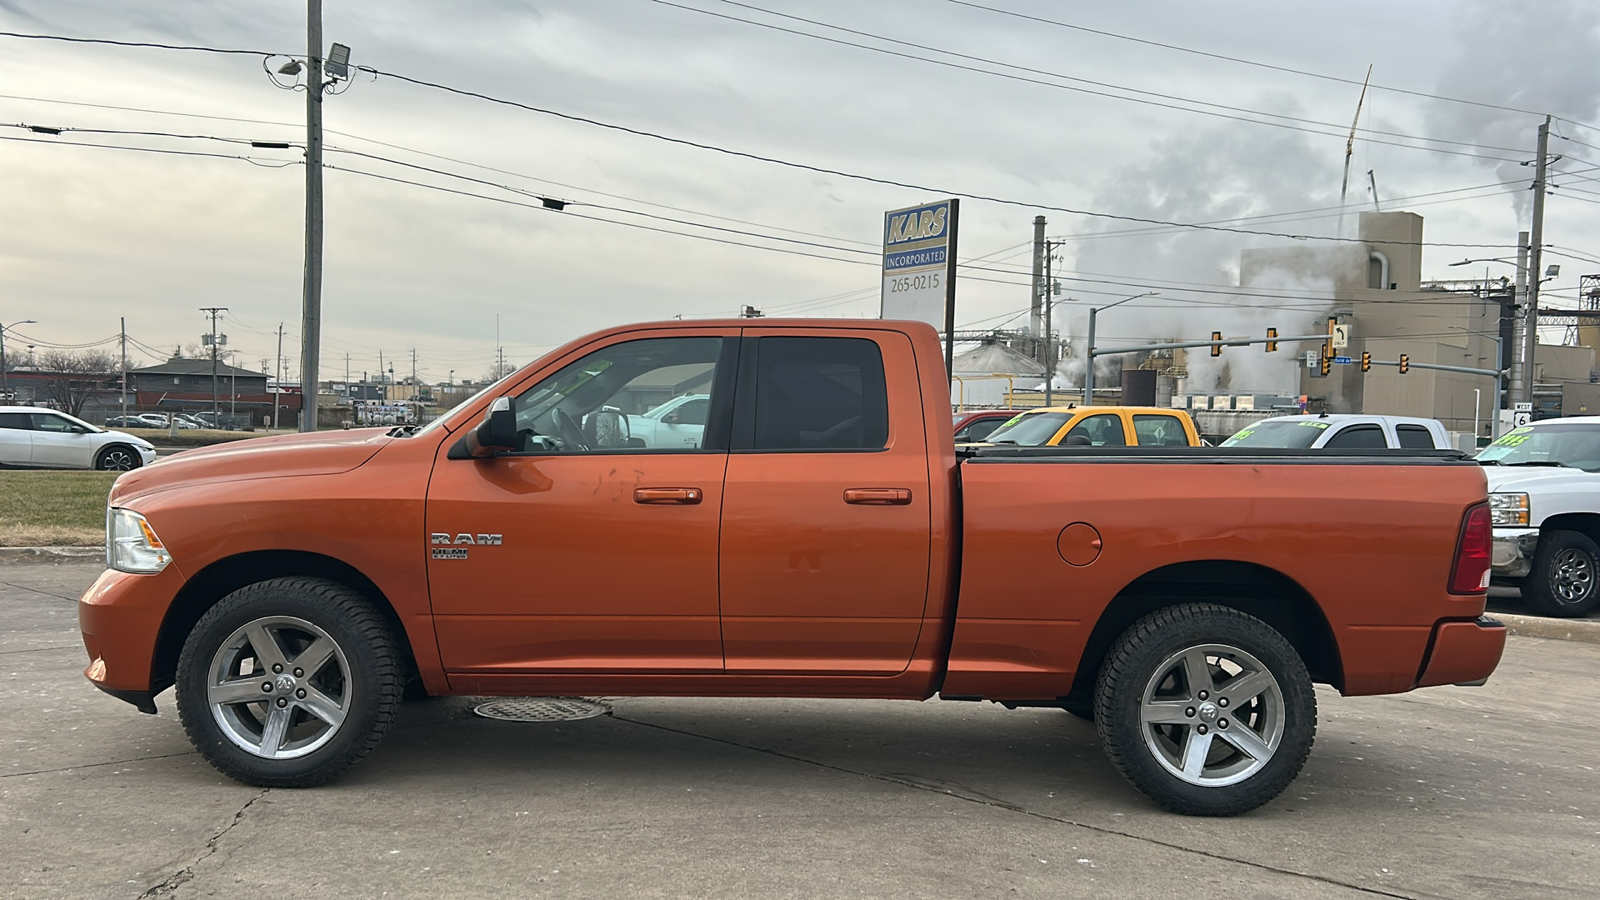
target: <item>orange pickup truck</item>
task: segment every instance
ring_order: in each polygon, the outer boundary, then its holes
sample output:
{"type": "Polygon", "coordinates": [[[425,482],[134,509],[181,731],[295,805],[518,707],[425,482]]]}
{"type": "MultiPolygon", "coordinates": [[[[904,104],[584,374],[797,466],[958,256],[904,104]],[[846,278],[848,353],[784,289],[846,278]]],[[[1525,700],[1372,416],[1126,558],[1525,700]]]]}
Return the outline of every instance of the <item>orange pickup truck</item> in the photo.
{"type": "Polygon", "coordinates": [[[1206,816],[1242,813],[1272,799],[1294,779],[1310,752],[1316,725],[1314,682],[1357,696],[1484,680],[1499,662],[1506,629],[1483,615],[1492,541],[1483,472],[1470,460],[1449,452],[1364,453],[1142,448],[989,449],[958,457],[951,437],[942,351],[933,328],[899,321],[738,320],[647,324],[602,331],[555,350],[427,425],[265,438],[185,452],[120,476],[108,501],[107,569],[78,605],[91,683],[147,712],[169,685],[191,741],[224,774],[258,786],[308,786],[329,782],[377,745],[409,688],[437,695],[662,695],[992,700],[1009,706],[1050,705],[1093,719],[1111,759],[1135,786],[1167,809],[1206,816]],[[635,435],[629,423],[674,398],[691,396],[703,409],[635,435]]]}

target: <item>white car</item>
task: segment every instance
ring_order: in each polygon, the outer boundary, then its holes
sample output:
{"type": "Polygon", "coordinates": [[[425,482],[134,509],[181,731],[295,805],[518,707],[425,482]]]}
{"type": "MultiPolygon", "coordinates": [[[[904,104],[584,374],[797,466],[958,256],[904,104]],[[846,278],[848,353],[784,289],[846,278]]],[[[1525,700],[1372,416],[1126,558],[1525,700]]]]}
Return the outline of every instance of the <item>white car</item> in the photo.
{"type": "Polygon", "coordinates": [[[643,446],[650,449],[666,448],[675,449],[700,447],[703,440],[710,399],[709,394],[685,394],[671,399],[639,415],[627,415],[628,437],[644,441],[643,446]]]}
{"type": "Polygon", "coordinates": [[[156,451],[149,442],[124,432],[104,430],[74,417],[53,410],[31,407],[0,406],[0,467],[59,468],[115,470],[129,470],[151,463],[156,459],[156,451]]]}
{"type": "Polygon", "coordinates": [[[1513,429],[1477,454],[1487,476],[1493,537],[1491,574],[1496,581],[1518,585],[1526,606],[1540,614],[1561,617],[1583,616],[1600,606],[1600,415],[1543,420],[1513,429]]]}
{"type": "Polygon", "coordinates": [[[1446,430],[1439,420],[1428,418],[1356,414],[1307,414],[1267,418],[1246,426],[1222,443],[1222,447],[1309,449],[1394,449],[1453,450],[1446,430]]]}

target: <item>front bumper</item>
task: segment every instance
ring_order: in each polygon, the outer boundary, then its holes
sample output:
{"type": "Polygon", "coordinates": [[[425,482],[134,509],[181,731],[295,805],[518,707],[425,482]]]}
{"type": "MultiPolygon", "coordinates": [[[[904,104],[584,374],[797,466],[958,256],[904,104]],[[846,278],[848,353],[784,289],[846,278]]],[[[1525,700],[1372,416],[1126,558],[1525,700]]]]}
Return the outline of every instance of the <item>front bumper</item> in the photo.
{"type": "Polygon", "coordinates": [[[136,449],[140,456],[143,465],[148,465],[154,462],[158,455],[156,450],[152,447],[148,448],[142,447],[137,447],[136,449]]]}
{"type": "Polygon", "coordinates": [[[1450,684],[1465,685],[1482,685],[1497,666],[1503,652],[1507,634],[1505,624],[1483,615],[1472,621],[1449,621],[1436,624],[1428,654],[1416,686],[1421,687],[1450,684]]]}
{"type": "Polygon", "coordinates": [[[1493,529],[1493,538],[1491,556],[1491,573],[1493,577],[1518,578],[1527,576],[1531,570],[1532,561],[1539,537],[1539,529],[1522,527],[1498,527],[1493,529]]]}
{"type": "Polygon", "coordinates": [[[175,565],[170,565],[155,575],[131,574],[108,569],[80,597],[78,607],[80,630],[90,661],[83,674],[97,687],[148,712],[154,712],[152,697],[170,685],[170,673],[163,675],[154,671],[156,648],[163,620],[184,578],[175,565]]]}

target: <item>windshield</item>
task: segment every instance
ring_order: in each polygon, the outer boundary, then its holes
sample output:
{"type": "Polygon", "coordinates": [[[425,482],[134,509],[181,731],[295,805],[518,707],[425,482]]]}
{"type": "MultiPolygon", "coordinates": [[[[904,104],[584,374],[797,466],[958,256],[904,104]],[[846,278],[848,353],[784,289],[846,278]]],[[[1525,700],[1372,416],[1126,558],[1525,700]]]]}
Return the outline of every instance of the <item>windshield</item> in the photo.
{"type": "Polygon", "coordinates": [[[991,443],[1003,443],[1021,446],[1044,446],[1074,414],[1066,412],[1023,414],[1011,420],[991,434],[987,440],[991,443]]]}
{"type": "Polygon", "coordinates": [[[1572,424],[1553,422],[1519,427],[1505,434],[1477,454],[1478,461],[1504,465],[1565,465],[1592,472],[1600,471],[1600,424],[1572,424]]]}
{"type": "Polygon", "coordinates": [[[1244,447],[1302,449],[1310,448],[1317,438],[1330,427],[1330,423],[1318,420],[1265,420],[1242,429],[1219,445],[1225,447],[1240,446],[1244,447]]]}

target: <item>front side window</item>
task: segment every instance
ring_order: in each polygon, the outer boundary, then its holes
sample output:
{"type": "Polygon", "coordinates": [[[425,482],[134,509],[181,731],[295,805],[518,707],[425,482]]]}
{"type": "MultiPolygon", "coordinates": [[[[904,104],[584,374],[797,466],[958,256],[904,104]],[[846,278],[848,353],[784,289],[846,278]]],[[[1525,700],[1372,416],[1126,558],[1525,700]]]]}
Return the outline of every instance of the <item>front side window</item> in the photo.
{"type": "Polygon", "coordinates": [[[756,340],[755,403],[751,449],[773,451],[840,450],[871,450],[885,448],[888,438],[887,388],[881,350],[875,342],[860,338],[763,337],[756,340]]]}
{"type": "Polygon", "coordinates": [[[1062,446],[1086,445],[1099,446],[1126,446],[1121,417],[1115,414],[1098,414],[1085,417],[1070,429],[1060,442],[1062,446]]]}
{"type": "Polygon", "coordinates": [[[1347,427],[1338,432],[1324,444],[1324,449],[1385,449],[1387,445],[1382,429],[1376,425],[1359,425],[1347,427]]]}
{"type": "Polygon", "coordinates": [[[707,448],[707,416],[689,410],[681,416],[673,413],[701,403],[700,410],[710,410],[724,341],[718,337],[650,338],[617,344],[590,354],[566,366],[514,398],[521,452],[538,454],[610,451],[695,451],[707,448]]]}
{"type": "Polygon", "coordinates": [[[34,430],[48,432],[61,433],[72,432],[77,424],[61,416],[47,413],[33,413],[31,416],[34,430]]]}

